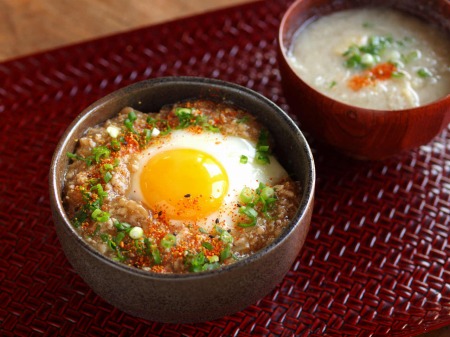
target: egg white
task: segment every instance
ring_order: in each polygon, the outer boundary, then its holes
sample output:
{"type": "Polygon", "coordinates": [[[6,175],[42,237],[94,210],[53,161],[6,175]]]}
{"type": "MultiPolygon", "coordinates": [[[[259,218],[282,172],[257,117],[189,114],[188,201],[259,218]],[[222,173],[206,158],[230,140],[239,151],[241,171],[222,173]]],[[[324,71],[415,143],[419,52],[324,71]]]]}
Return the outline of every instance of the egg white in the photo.
{"type": "MultiPolygon", "coordinates": [[[[232,228],[240,217],[238,211],[239,195],[244,187],[258,188],[260,182],[272,185],[287,177],[287,173],[274,156],[270,156],[270,163],[263,165],[253,163],[256,152],[256,144],[243,138],[232,136],[225,136],[219,133],[206,132],[196,133],[185,130],[176,130],[165,136],[160,136],[146,149],[139,154],[138,163],[138,168],[131,176],[128,198],[145,203],[140,186],[140,178],[145,164],[160,152],[175,149],[193,149],[207,153],[216,159],[224,168],[228,176],[229,187],[222,204],[217,210],[206,217],[197,221],[197,224],[207,230],[211,230],[216,223],[216,219],[219,219],[221,227],[228,229],[232,228]],[[242,155],[248,157],[248,162],[244,164],[239,161],[242,155]]],[[[189,222],[184,220],[170,220],[171,224],[185,223],[189,222]]]]}

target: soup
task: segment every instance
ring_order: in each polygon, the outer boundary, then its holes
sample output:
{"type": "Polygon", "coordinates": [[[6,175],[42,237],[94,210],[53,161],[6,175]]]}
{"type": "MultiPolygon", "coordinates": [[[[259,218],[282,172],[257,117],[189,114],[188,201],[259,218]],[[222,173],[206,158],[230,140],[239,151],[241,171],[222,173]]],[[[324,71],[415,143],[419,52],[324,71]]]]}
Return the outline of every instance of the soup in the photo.
{"type": "Polygon", "coordinates": [[[301,28],[295,35],[288,57],[288,61],[295,71],[306,83],[330,97],[351,105],[380,110],[400,110],[424,105],[444,97],[450,93],[450,43],[448,37],[435,28],[413,17],[391,9],[379,8],[365,8],[340,11],[321,18],[301,28]]]}

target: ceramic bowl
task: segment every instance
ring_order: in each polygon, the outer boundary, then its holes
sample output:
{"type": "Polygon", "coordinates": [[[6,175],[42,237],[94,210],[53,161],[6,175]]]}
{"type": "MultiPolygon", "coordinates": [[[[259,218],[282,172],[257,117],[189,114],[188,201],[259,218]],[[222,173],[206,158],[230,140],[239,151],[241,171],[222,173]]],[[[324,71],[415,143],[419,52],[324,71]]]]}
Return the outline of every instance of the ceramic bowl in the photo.
{"type": "Polygon", "coordinates": [[[335,100],[319,92],[304,82],[296,73],[287,60],[287,56],[295,34],[301,26],[328,14],[338,11],[357,7],[378,6],[388,6],[410,14],[437,25],[445,32],[450,34],[450,2],[446,0],[429,0],[425,1],[407,0],[361,0],[357,1],[345,0],[338,1],[332,0],[297,0],[286,10],[279,28],[278,43],[278,58],[284,94],[293,114],[297,115],[302,130],[309,133],[317,139],[329,144],[339,150],[356,158],[377,160],[386,158],[429,142],[450,123],[450,94],[430,104],[415,108],[393,111],[375,110],[352,106],[335,100]]]}
{"type": "Polygon", "coordinates": [[[67,258],[76,271],[95,292],[108,302],[127,313],[153,321],[179,323],[211,320],[239,311],[252,304],[272,290],[283,278],[298,255],[308,231],[312,212],[315,181],[315,167],[310,149],[300,130],[284,112],[268,99],[246,88],[217,80],[187,77],[175,77],[150,80],[137,83],[112,93],[89,106],[69,126],[57,146],[52,162],[49,176],[51,204],[57,234],[67,258]],[[61,198],[68,162],[66,153],[73,151],[77,140],[87,128],[114,116],[126,105],[141,111],[158,111],[163,105],[194,98],[203,98],[230,102],[254,114],[269,129],[279,147],[276,154],[286,169],[303,187],[301,201],[295,216],[282,235],[271,244],[254,255],[218,270],[187,274],[157,274],[126,266],[104,257],[84,241],[73,228],[64,210],[61,198]]]}

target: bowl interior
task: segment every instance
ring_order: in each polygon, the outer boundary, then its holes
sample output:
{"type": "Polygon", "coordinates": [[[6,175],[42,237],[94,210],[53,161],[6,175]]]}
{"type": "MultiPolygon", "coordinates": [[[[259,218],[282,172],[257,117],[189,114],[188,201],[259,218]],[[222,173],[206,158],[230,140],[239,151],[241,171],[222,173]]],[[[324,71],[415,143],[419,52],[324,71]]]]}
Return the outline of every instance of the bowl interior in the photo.
{"type": "Polygon", "coordinates": [[[356,1],[348,0],[337,1],[329,0],[296,0],[288,9],[284,15],[280,28],[280,41],[282,48],[286,51],[290,50],[295,33],[303,26],[321,17],[338,11],[355,8],[366,7],[390,7],[408,13],[421,19],[435,26],[443,32],[450,33],[450,3],[446,0],[426,0],[422,1],[408,0],[360,0],[356,1]]]}

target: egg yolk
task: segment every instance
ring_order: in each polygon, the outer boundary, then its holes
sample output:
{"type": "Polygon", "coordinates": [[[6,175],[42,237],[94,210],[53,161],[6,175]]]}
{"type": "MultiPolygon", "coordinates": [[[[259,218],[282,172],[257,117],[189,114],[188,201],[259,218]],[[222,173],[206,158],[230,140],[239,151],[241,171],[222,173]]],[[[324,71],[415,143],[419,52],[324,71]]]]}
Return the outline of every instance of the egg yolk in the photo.
{"type": "Polygon", "coordinates": [[[228,177],[224,168],[216,159],[207,153],[192,149],[174,149],[158,153],[149,160],[144,167],[140,177],[140,187],[146,204],[155,212],[163,212],[169,219],[182,220],[195,220],[207,216],[219,208],[228,190],[228,177]]]}

